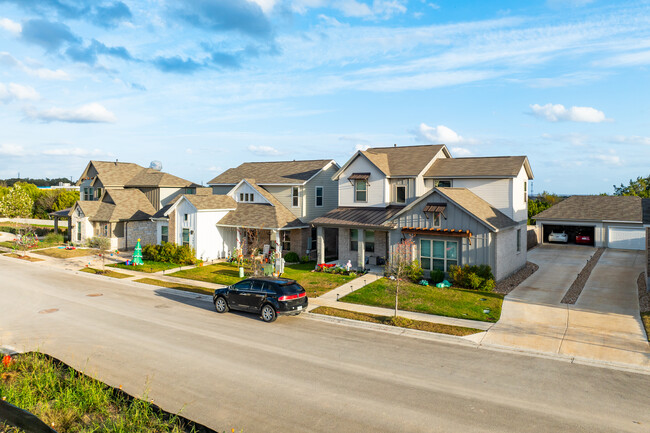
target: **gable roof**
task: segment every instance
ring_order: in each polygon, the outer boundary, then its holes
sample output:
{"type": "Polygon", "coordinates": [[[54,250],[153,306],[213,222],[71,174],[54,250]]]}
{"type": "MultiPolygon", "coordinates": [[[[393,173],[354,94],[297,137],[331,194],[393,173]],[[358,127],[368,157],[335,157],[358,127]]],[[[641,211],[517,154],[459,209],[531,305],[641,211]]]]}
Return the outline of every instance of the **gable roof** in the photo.
{"type": "Polygon", "coordinates": [[[180,187],[178,188],[187,187],[196,187],[199,185],[171,174],[149,168],[145,168],[138,173],[123,186],[128,187],[180,187]]]}
{"type": "Polygon", "coordinates": [[[112,161],[95,161],[91,160],[76,185],[80,185],[83,180],[90,178],[89,172],[93,169],[97,172],[96,177],[101,183],[103,187],[191,187],[195,187],[199,185],[171,174],[149,168],[145,168],[137,164],[124,162],[112,161]]]}
{"type": "Polygon", "coordinates": [[[198,210],[219,210],[234,209],[238,206],[236,202],[232,197],[225,195],[199,195],[190,194],[182,196],[186,199],[198,210]]]}
{"type": "Polygon", "coordinates": [[[523,165],[530,179],[534,177],[526,156],[501,156],[499,157],[477,157],[437,159],[424,175],[424,177],[494,177],[498,178],[511,177],[517,177],[523,165]]]}
{"type": "Polygon", "coordinates": [[[383,147],[369,148],[363,151],[359,151],[346,162],[332,178],[336,180],[354,160],[360,156],[364,156],[383,173],[387,176],[397,177],[404,176],[417,176],[425,169],[436,155],[442,150],[448,158],[452,157],[444,144],[437,145],[425,145],[403,146],[383,147]]]}
{"type": "Polygon", "coordinates": [[[247,162],[242,164],[237,167],[229,169],[208,182],[209,185],[222,184],[234,185],[238,183],[243,179],[254,179],[258,185],[271,184],[303,184],[309,180],[329,164],[332,163],[336,164],[332,159],[322,159],[320,160],[286,161],[266,162],[247,162]]]}
{"type": "Polygon", "coordinates": [[[235,210],[229,212],[216,224],[219,226],[243,227],[265,229],[308,227],[303,222],[281,203],[271,194],[263,188],[255,183],[252,179],[243,179],[242,182],[246,182],[257,192],[266,199],[269,203],[238,203],[235,210]]]}
{"type": "Polygon", "coordinates": [[[567,198],[533,217],[535,219],[574,220],[597,221],[608,221],[643,222],[643,209],[642,198],[634,196],[610,196],[576,195],[567,198]]]}
{"type": "Polygon", "coordinates": [[[410,204],[392,218],[393,220],[406,213],[423,201],[428,199],[436,191],[456,205],[464,210],[492,230],[496,231],[518,225],[515,221],[466,188],[457,188],[437,187],[425,194],[415,201],[410,204]]]}
{"type": "Polygon", "coordinates": [[[96,211],[92,216],[87,215],[91,221],[112,222],[134,220],[148,220],[155,212],[154,207],[143,193],[136,189],[118,189],[114,190],[107,190],[100,201],[96,211]]]}

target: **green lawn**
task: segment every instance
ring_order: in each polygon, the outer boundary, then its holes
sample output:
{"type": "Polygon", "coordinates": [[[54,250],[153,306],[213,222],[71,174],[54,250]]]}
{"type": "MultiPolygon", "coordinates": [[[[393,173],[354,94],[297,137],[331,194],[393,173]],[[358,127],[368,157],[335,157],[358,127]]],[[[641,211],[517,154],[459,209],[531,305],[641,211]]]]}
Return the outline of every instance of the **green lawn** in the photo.
{"type": "Polygon", "coordinates": [[[84,249],[78,248],[73,250],[69,250],[57,248],[49,248],[47,249],[34,251],[35,254],[45,255],[51,257],[67,259],[67,258],[80,257],[98,254],[98,250],[94,249],[84,249]]]}
{"type": "Polygon", "coordinates": [[[143,260],[144,265],[128,266],[123,263],[119,263],[107,265],[111,267],[124,269],[142,272],[149,273],[153,273],[161,271],[166,270],[177,268],[181,265],[173,263],[151,261],[147,260],[143,260]]]}
{"type": "Polygon", "coordinates": [[[464,336],[474,334],[482,331],[478,329],[439,324],[424,321],[412,320],[402,317],[398,317],[397,320],[393,317],[377,315],[367,313],[357,312],[328,307],[320,306],[311,311],[311,313],[327,315],[355,320],[401,327],[411,329],[415,329],[430,332],[449,334],[449,335],[464,336]]]}
{"type": "Polygon", "coordinates": [[[159,280],[151,278],[143,278],[141,279],[135,280],[136,282],[168,288],[196,293],[211,295],[215,292],[213,291],[215,290],[202,287],[183,284],[178,283],[159,280]]]}
{"type": "MultiPolygon", "coordinates": [[[[316,297],[345,283],[353,279],[355,277],[333,274],[311,272],[315,266],[315,261],[302,264],[298,264],[286,265],[282,277],[294,279],[305,288],[308,297],[316,297]]],[[[213,283],[227,285],[231,285],[242,279],[238,275],[238,268],[236,264],[228,263],[218,263],[211,265],[184,270],[169,274],[172,276],[213,283]]]]}
{"type": "Polygon", "coordinates": [[[114,278],[122,279],[131,277],[131,275],[122,273],[114,272],[116,271],[106,270],[104,273],[100,270],[88,267],[85,267],[80,270],[81,272],[85,272],[89,273],[102,275],[114,278]]]}
{"type": "MultiPolygon", "coordinates": [[[[504,295],[499,294],[452,288],[437,288],[433,286],[422,286],[408,282],[402,282],[400,286],[399,309],[430,314],[490,322],[495,322],[499,319],[504,295]],[[489,313],[484,313],[484,309],[490,309],[489,313]]],[[[341,301],[359,304],[390,308],[394,308],[396,282],[383,278],[341,298],[341,301]]]]}

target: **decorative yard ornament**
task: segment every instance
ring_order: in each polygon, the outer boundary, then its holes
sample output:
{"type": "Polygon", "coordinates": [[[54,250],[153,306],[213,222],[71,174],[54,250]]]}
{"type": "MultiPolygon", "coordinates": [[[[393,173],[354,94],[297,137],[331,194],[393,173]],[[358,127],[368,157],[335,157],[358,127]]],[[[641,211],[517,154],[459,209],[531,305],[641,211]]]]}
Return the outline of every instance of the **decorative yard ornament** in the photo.
{"type": "Polygon", "coordinates": [[[134,265],[142,265],[144,264],[142,258],[142,249],[139,237],[137,240],[133,255],[133,261],[134,265]]]}

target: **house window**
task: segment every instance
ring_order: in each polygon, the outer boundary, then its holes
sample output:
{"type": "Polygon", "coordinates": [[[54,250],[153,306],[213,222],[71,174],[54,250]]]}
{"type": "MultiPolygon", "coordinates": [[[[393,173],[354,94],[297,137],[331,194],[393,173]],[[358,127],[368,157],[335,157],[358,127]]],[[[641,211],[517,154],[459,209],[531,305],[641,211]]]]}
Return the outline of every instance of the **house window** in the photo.
{"type": "Polygon", "coordinates": [[[356,229],[350,229],[350,251],[358,251],[358,230],[356,229]]]}
{"type": "Polygon", "coordinates": [[[458,264],[458,241],[441,241],[425,239],[420,239],[420,257],[422,268],[425,270],[442,270],[448,273],[450,266],[458,264]]]}
{"type": "Polygon", "coordinates": [[[161,226],[161,243],[164,242],[168,242],[168,226],[161,226]]]}
{"type": "Polygon", "coordinates": [[[524,183],[524,202],[526,202],[528,201],[528,197],[527,188],[528,183],[526,180],[524,183]]]}
{"type": "Polygon", "coordinates": [[[81,222],[77,222],[77,241],[80,242],[81,240],[81,234],[82,224],[81,222]]]}
{"type": "Polygon", "coordinates": [[[186,228],[183,228],[182,231],[182,245],[184,246],[189,245],[190,241],[190,229],[186,228]]]}
{"type": "Polygon", "coordinates": [[[83,200],[86,201],[93,201],[93,188],[89,187],[84,187],[83,190],[83,200]]]}
{"type": "Polygon", "coordinates": [[[521,250],[521,229],[518,229],[517,232],[516,249],[517,252],[519,253],[521,250]]]}
{"type": "Polygon", "coordinates": [[[435,180],[434,183],[434,187],[451,187],[451,180],[435,180]]]}
{"type": "Polygon", "coordinates": [[[375,251],[374,246],[375,248],[374,239],[374,231],[364,231],[365,252],[369,252],[371,253],[375,251]]]}
{"type": "Polygon", "coordinates": [[[110,227],[110,223],[106,224],[103,224],[101,230],[101,236],[105,237],[109,237],[110,227]]]}
{"type": "Polygon", "coordinates": [[[244,195],[244,201],[247,202],[249,201],[249,195],[250,194],[246,193],[244,195]]]}
{"type": "Polygon", "coordinates": [[[433,227],[436,228],[440,228],[441,226],[441,212],[433,212],[433,227]]]}
{"type": "Polygon", "coordinates": [[[290,251],[291,247],[290,239],[291,235],[290,231],[281,231],[282,235],[282,247],[283,251],[290,251]]]}
{"type": "Polygon", "coordinates": [[[186,212],[184,215],[184,221],[186,221],[187,223],[188,219],[188,215],[186,212]]]}
{"type": "Polygon", "coordinates": [[[367,181],[363,179],[358,179],[356,180],[355,181],[355,201],[358,202],[367,202],[367,181]]]}
{"type": "Polygon", "coordinates": [[[293,187],[292,188],[292,207],[299,207],[299,187],[295,186],[293,187]]]}
{"type": "Polygon", "coordinates": [[[407,187],[404,185],[397,185],[395,188],[395,197],[394,202],[398,203],[403,204],[406,202],[406,191],[407,187]]]}
{"type": "Polygon", "coordinates": [[[185,194],[190,194],[188,195],[194,194],[196,193],[196,189],[194,188],[185,188],[185,194]]]}
{"type": "Polygon", "coordinates": [[[315,206],[318,207],[322,207],[323,205],[323,187],[321,186],[316,186],[315,189],[315,206]]]}
{"type": "Polygon", "coordinates": [[[244,200],[244,194],[242,193],[240,193],[240,200],[238,201],[243,202],[244,200]]]}
{"type": "Polygon", "coordinates": [[[95,191],[95,200],[99,200],[101,196],[102,192],[102,189],[100,188],[96,188],[95,191]]]}
{"type": "Polygon", "coordinates": [[[252,193],[251,192],[249,196],[250,202],[254,202],[254,194],[252,193]]]}

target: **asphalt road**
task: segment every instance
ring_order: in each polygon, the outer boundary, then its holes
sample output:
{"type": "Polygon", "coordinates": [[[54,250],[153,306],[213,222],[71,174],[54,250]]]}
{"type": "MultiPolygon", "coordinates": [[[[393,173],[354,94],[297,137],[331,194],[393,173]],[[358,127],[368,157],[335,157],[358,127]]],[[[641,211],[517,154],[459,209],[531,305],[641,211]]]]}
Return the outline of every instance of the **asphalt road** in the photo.
{"type": "Polygon", "coordinates": [[[127,392],[152,399],[164,409],[181,414],[219,431],[274,432],[615,432],[627,431],[644,432],[650,431],[650,376],[419,339],[321,322],[304,317],[282,318],[268,325],[253,315],[232,313],[217,315],[209,303],[186,297],[172,296],[153,287],[84,274],[75,274],[40,264],[0,257],[0,344],[23,350],[42,350],[113,386],[122,385],[127,392]]]}

